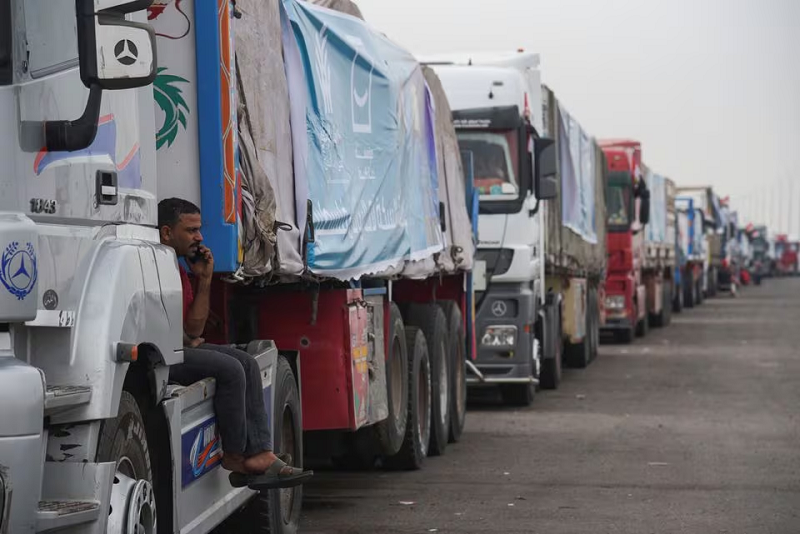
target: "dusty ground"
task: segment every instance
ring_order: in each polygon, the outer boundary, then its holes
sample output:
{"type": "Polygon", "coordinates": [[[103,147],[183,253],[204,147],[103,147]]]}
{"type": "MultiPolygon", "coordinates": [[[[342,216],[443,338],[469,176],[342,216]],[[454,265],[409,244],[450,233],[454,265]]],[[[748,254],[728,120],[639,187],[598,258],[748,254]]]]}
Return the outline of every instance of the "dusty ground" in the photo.
{"type": "Polygon", "coordinates": [[[444,457],[430,458],[422,471],[406,473],[321,473],[307,486],[301,533],[392,533],[396,532],[485,533],[693,533],[800,534],[800,302],[800,280],[768,280],[760,287],[745,288],[738,299],[716,298],[674,317],[673,326],[656,330],[629,346],[603,345],[599,359],[584,371],[568,371],[559,391],[540,393],[531,409],[511,410],[487,401],[470,410],[463,442],[449,447],[444,457]]]}

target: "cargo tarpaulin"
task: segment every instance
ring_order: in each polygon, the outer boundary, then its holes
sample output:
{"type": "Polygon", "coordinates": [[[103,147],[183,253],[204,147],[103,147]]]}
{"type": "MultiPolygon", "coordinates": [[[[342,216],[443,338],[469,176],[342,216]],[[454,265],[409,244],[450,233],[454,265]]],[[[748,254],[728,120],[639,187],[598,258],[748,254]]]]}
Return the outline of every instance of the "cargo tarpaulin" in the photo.
{"type": "Polygon", "coordinates": [[[645,181],[650,192],[650,214],[649,221],[645,228],[646,232],[646,241],[653,243],[664,243],[668,241],[669,236],[667,230],[667,201],[666,182],[664,177],[658,174],[652,172],[648,169],[646,172],[645,181]]]}
{"type": "MultiPolygon", "coordinates": [[[[308,268],[315,274],[342,279],[350,279],[395,268],[407,261],[421,260],[443,250],[443,238],[439,223],[437,167],[432,109],[421,68],[412,56],[356,18],[295,0],[283,0],[299,50],[301,65],[288,65],[292,58],[287,57],[287,71],[302,71],[306,93],[304,165],[308,183],[308,197],[312,202],[313,242],[307,257],[308,268]]],[[[300,126],[293,121],[293,131],[300,126]]]]}
{"type": "Polygon", "coordinates": [[[595,219],[595,172],[596,158],[594,141],[569,114],[563,107],[559,105],[560,126],[559,155],[562,184],[562,220],[564,225],[590,243],[597,243],[595,219]]]}

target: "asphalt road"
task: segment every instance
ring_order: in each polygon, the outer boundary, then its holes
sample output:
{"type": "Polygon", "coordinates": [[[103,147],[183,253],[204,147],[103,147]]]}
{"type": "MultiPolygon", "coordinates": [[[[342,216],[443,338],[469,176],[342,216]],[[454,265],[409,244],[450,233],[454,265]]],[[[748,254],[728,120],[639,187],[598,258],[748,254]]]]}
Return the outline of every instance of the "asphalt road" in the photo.
{"type": "Polygon", "coordinates": [[[306,488],[301,533],[628,533],[691,533],[800,534],[800,346],[800,279],[782,279],[743,289],[738,298],[719,297],[674,317],[671,327],[651,330],[648,337],[629,346],[602,345],[600,357],[587,369],[568,371],[559,391],[539,393],[531,409],[512,410],[487,401],[470,409],[463,441],[449,447],[443,457],[429,458],[423,471],[400,473],[319,473],[306,488]]]}

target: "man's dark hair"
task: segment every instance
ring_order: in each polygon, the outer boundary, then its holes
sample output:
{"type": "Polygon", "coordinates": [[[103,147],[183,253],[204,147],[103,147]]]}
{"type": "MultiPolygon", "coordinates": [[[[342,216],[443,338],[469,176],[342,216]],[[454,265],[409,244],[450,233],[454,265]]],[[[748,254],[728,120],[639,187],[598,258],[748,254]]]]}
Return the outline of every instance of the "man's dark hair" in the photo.
{"type": "Polygon", "coordinates": [[[169,198],[161,201],[158,206],[158,228],[165,226],[173,227],[179,222],[181,215],[200,214],[200,209],[194,204],[186,200],[178,198],[169,198]]]}

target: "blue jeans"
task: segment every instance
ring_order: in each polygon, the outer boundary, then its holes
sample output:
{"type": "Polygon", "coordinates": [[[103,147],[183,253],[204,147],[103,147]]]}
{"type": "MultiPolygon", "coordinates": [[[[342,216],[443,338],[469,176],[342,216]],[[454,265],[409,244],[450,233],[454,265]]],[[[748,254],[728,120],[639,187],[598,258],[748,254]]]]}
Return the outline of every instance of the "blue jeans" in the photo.
{"type": "Polygon", "coordinates": [[[260,369],[255,359],[248,353],[231,347],[207,344],[203,344],[196,348],[184,348],[184,363],[175,365],[170,368],[170,380],[185,386],[209,377],[216,379],[216,389],[214,403],[219,431],[224,452],[243,454],[248,456],[272,449],[272,440],[264,401],[260,369]]]}

